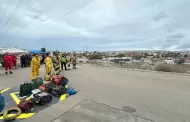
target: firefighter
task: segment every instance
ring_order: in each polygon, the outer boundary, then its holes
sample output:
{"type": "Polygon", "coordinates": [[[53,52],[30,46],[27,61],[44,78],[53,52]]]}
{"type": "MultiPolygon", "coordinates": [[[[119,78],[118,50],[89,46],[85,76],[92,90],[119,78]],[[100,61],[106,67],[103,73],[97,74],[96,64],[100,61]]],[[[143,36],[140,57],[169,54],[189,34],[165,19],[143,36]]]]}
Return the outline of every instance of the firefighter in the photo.
{"type": "Polygon", "coordinates": [[[71,59],[69,54],[67,54],[66,58],[68,70],[70,70],[70,67],[71,59]]]}
{"type": "Polygon", "coordinates": [[[34,78],[39,76],[40,62],[40,58],[39,58],[37,53],[35,53],[32,59],[31,64],[32,71],[31,74],[31,80],[36,79],[34,78]]]}
{"type": "Polygon", "coordinates": [[[72,59],[72,63],[73,67],[71,68],[76,69],[77,69],[76,66],[77,62],[77,58],[75,54],[74,55],[72,59]]]}
{"type": "Polygon", "coordinates": [[[52,61],[49,55],[49,54],[48,52],[46,56],[47,56],[45,59],[45,63],[46,73],[45,80],[48,81],[50,80],[50,76],[53,63],[52,65],[52,61]]]}
{"type": "Polygon", "coordinates": [[[57,55],[59,63],[58,65],[59,71],[60,73],[61,71],[61,56],[62,58],[61,54],[59,54],[57,55]]]}
{"type": "Polygon", "coordinates": [[[52,59],[53,62],[54,74],[57,75],[59,74],[59,67],[58,69],[59,62],[57,54],[58,55],[55,51],[54,54],[54,55],[52,59]]]}
{"type": "Polygon", "coordinates": [[[11,61],[11,57],[7,52],[4,56],[4,61],[5,73],[7,76],[8,72],[11,74],[13,73],[11,67],[12,59],[11,61]]]}

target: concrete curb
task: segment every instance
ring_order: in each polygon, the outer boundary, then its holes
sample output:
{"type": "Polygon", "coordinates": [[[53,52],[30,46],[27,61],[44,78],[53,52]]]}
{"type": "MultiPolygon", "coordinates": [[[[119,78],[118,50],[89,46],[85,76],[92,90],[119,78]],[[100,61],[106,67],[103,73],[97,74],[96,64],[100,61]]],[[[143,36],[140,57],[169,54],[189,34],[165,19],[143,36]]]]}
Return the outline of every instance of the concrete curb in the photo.
{"type": "Polygon", "coordinates": [[[79,95],[80,94],[75,94],[77,95],[71,96],[69,97],[65,99],[65,100],[58,103],[47,108],[46,108],[33,116],[31,118],[23,120],[23,122],[51,122],[57,119],[63,115],[68,111],[72,109],[72,108],[76,106],[84,100],[85,98],[79,95]]]}

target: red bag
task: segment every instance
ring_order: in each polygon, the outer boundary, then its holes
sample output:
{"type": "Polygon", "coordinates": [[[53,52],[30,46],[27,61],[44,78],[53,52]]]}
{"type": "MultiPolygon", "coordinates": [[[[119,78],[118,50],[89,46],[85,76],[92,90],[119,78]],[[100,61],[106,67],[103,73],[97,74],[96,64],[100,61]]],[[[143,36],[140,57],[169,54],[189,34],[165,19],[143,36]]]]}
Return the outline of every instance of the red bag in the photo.
{"type": "Polygon", "coordinates": [[[23,100],[16,106],[19,108],[24,112],[28,112],[30,109],[30,108],[34,106],[34,103],[30,100],[23,100]]]}
{"type": "Polygon", "coordinates": [[[51,82],[57,85],[60,85],[60,81],[65,77],[63,76],[52,75],[51,78],[51,82]]]}

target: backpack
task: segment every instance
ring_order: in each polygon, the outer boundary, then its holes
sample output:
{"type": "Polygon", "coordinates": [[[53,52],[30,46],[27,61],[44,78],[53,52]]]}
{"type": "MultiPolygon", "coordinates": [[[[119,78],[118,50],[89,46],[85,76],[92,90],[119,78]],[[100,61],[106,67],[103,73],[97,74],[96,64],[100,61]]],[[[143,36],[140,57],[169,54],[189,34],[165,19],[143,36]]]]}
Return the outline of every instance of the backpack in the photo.
{"type": "Polygon", "coordinates": [[[33,89],[38,89],[43,83],[43,79],[40,77],[38,77],[32,80],[33,84],[33,89]]]}
{"type": "Polygon", "coordinates": [[[43,105],[50,102],[52,100],[52,96],[49,94],[45,92],[41,92],[41,90],[37,89],[36,89],[32,91],[32,94],[31,101],[37,104],[39,104],[43,105]]]}
{"type": "Polygon", "coordinates": [[[16,106],[22,110],[22,112],[24,112],[28,113],[31,108],[34,107],[34,103],[30,100],[23,100],[16,106]]]}
{"type": "Polygon", "coordinates": [[[74,89],[70,87],[67,89],[67,93],[70,95],[73,95],[77,93],[78,92],[74,89]]]}
{"type": "Polygon", "coordinates": [[[60,85],[64,87],[68,84],[69,80],[65,77],[62,77],[60,81],[60,85]]]}
{"type": "Polygon", "coordinates": [[[19,97],[27,96],[30,95],[33,88],[32,89],[33,85],[34,84],[25,82],[24,84],[20,85],[20,88],[19,97]]]}
{"type": "Polygon", "coordinates": [[[59,97],[67,92],[67,89],[65,87],[59,86],[55,86],[57,87],[53,88],[51,94],[56,97],[59,97]]]}
{"type": "Polygon", "coordinates": [[[46,92],[51,93],[54,87],[55,89],[56,85],[52,83],[50,83],[45,85],[46,88],[46,92]]]}

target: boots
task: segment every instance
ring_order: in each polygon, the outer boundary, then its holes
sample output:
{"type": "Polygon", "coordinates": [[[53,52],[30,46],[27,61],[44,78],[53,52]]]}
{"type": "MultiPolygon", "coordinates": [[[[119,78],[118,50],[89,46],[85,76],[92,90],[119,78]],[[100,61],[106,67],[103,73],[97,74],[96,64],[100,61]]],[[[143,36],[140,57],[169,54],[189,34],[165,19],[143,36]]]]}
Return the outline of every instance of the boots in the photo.
{"type": "Polygon", "coordinates": [[[13,74],[13,72],[11,71],[8,73],[13,74]]]}
{"type": "Polygon", "coordinates": [[[5,72],[6,76],[8,73],[9,72],[5,72]]]}

